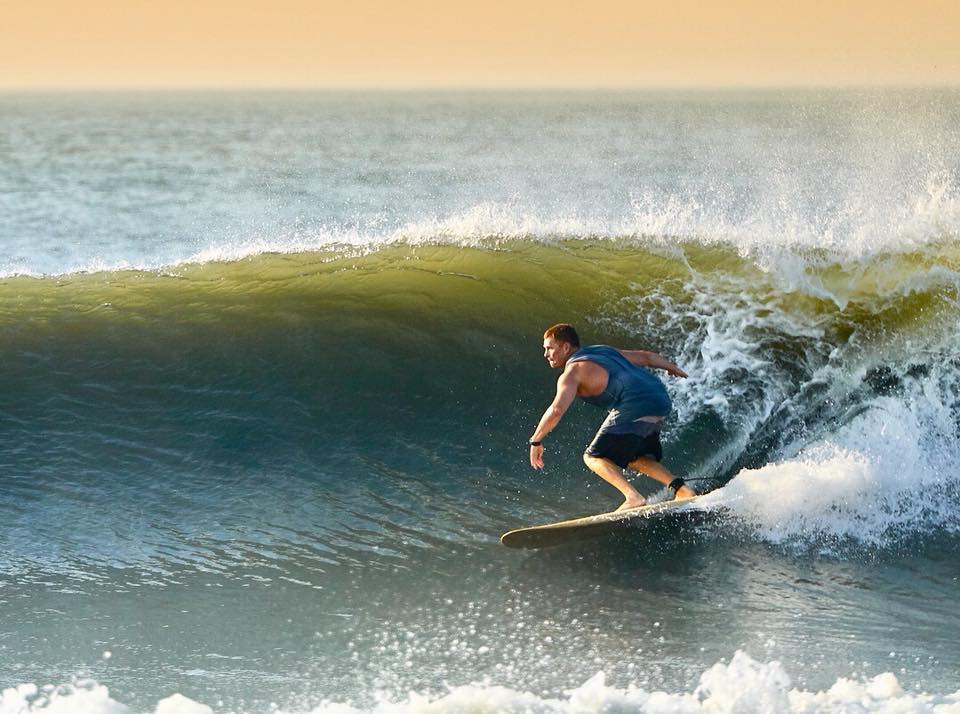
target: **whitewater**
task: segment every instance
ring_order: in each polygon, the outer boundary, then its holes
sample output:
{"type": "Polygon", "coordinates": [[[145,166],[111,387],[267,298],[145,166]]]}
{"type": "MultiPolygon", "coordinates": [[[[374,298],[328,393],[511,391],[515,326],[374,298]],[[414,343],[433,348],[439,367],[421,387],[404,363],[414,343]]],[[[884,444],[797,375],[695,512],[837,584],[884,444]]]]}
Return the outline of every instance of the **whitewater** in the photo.
{"type": "MultiPolygon", "coordinates": [[[[960,560],[960,95],[950,89],[833,92],[249,93],[0,94],[0,712],[510,712],[960,711],[960,560]],[[512,552],[497,543],[505,529],[612,509],[618,495],[587,472],[579,458],[603,414],[575,407],[549,440],[545,474],[526,465],[526,439],[549,400],[556,380],[539,353],[545,326],[573,321],[586,341],[660,351],[690,374],[687,380],[664,378],[675,406],[664,432],[665,464],[707,495],[695,525],[621,533],[548,551],[512,552]]],[[[638,474],[633,483],[654,501],[668,495],[638,474]]]]}

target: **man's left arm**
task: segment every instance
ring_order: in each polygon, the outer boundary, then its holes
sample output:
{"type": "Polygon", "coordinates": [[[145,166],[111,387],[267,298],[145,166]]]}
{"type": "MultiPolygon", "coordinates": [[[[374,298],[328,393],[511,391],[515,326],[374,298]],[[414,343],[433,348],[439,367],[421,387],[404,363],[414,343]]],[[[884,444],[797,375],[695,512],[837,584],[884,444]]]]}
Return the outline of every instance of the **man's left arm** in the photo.
{"type": "Polygon", "coordinates": [[[636,350],[619,350],[623,356],[627,358],[630,362],[638,366],[648,367],[664,370],[674,376],[686,378],[688,374],[674,364],[657,353],[648,351],[636,350]]]}

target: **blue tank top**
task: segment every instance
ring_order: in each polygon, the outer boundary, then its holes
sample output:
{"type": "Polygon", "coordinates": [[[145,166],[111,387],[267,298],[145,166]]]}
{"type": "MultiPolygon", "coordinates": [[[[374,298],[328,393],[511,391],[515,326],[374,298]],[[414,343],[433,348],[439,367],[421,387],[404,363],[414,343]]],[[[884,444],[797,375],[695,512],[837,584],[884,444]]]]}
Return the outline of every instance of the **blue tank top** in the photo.
{"type": "Polygon", "coordinates": [[[665,387],[657,377],[646,370],[633,364],[617,350],[605,345],[594,345],[581,348],[570,357],[569,362],[586,361],[596,363],[608,371],[608,384],[601,394],[590,397],[581,397],[585,402],[609,410],[609,414],[601,426],[600,432],[646,434],[652,431],[650,422],[640,421],[641,417],[664,417],[668,415],[672,406],[665,387]]]}

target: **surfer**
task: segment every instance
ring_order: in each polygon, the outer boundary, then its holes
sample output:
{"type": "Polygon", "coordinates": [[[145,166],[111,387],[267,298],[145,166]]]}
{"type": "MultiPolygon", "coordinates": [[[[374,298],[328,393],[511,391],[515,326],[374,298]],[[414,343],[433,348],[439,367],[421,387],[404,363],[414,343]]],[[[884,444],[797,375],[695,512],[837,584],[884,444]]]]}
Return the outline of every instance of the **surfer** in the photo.
{"type": "Polygon", "coordinates": [[[627,480],[623,472],[625,467],[640,472],[670,488],[678,499],[693,497],[696,493],[659,463],[662,453],[659,433],[664,419],[671,411],[671,403],[663,383],[643,367],[661,369],[672,375],[686,378],[688,374],[655,352],[636,350],[622,350],[604,345],[582,347],[573,325],[560,323],[551,327],[544,333],[544,356],[551,367],[564,370],[558,380],[556,397],[544,413],[530,440],[529,463],[536,469],[544,468],[542,440],[554,429],[576,397],[596,406],[608,409],[609,413],[582,457],[590,469],[621,492],[625,499],[617,511],[645,505],[645,499],[627,480]]]}

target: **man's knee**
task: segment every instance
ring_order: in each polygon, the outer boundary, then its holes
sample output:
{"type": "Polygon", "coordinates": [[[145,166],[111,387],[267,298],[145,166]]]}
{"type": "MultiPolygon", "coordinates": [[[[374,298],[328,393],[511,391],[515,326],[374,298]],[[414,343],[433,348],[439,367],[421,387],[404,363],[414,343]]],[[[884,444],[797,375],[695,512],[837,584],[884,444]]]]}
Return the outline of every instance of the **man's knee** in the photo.
{"type": "Polygon", "coordinates": [[[591,454],[588,452],[584,452],[582,457],[585,464],[588,468],[595,472],[604,467],[608,460],[602,457],[591,454]]]}
{"type": "Polygon", "coordinates": [[[604,457],[592,455],[586,452],[583,455],[583,460],[587,467],[593,472],[602,476],[606,472],[608,473],[610,469],[615,469],[622,473],[623,469],[611,459],[604,457]]]}

